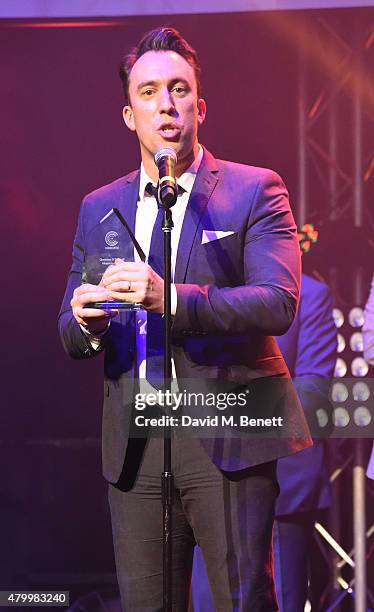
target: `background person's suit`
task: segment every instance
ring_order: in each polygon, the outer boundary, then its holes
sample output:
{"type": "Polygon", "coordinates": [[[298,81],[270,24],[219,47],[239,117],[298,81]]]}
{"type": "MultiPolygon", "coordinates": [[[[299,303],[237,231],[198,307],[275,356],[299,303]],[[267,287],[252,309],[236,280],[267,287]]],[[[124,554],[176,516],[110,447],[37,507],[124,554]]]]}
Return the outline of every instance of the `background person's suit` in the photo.
{"type": "MultiPolygon", "coordinates": [[[[280,458],[277,472],[280,491],[276,504],[276,518],[274,533],[274,566],[278,603],[282,612],[295,612],[303,609],[307,590],[309,541],[317,511],[330,506],[331,494],[324,445],[323,441],[316,439],[313,446],[292,456],[280,458]]],[[[303,273],[302,278],[299,309],[292,325],[285,335],[277,338],[278,343],[293,378],[304,409],[313,430],[318,430],[316,411],[320,408],[326,409],[326,400],[329,381],[333,375],[336,357],[336,329],[332,315],[332,300],[330,291],[327,286],[303,273]]],[[[193,580],[193,594],[194,612],[208,612],[213,609],[200,549],[196,546],[194,559],[193,580]]]]}
{"type": "MultiPolygon", "coordinates": [[[[331,503],[331,496],[325,442],[316,438],[312,447],[304,450],[293,457],[284,457],[278,463],[278,479],[280,486],[280,493],[276,505],[276,518],[274,530],[274,561],[276,588],[280,612],[290,612],[303,609],[308,594],[308,575],[311,570],[315,574],[311,565],[311,555],[314,524],[321,510],[328,508],[331,503]]],[[[276,338],[294,380],[299,396],[312,430],[318,432],[317,410],[321,408],[328,411],[329,404],[327,400],[329,384],[333,376],[336,359],[337,336],[335,324],[332,315],[332,300],[331,293],[327,286],[303,273],[302,278],[299,309],[296,318],[285,336],[276,338]]],[[[317,596],[315,585],[311,584],[312,604],[317,596]]]]}
{"type": "MultiPolygon", "coordinates": [[[[312,431],[318,431],[318,420],[316,412],[320,408],[326,408],[326,400],[329,384],[333,376],[336,359],[337,337],[336,328],[332,315],[332,299],[330,290],[326,285],[303,273],[302,275],[299,310],[291,327],[284,336],[277,337],[277,341],[292,376],[312,431]]],[[[286,515],[328,507],[332,501],[323,441],[316,439],[312,447],[303,451],[293,458],[284,457],[278,464],[278,477],[281,488],[276,507],[276,516],[286,515]]]]}

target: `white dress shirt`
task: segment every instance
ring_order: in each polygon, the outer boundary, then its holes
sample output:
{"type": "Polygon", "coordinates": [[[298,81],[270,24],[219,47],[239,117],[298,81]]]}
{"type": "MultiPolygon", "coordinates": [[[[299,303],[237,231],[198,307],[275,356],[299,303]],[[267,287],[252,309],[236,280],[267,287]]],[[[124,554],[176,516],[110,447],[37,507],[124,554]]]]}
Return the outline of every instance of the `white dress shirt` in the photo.
{"type": "MultiPolygon", "coordinates": [[[[171,279],[174,279],[178,247],[185,213],[188,202],[203,155],[203,148],[199,145],[199,152],[196,158],[190,166],[178,179],[178,184],[185,190],[178,196],[176,204],[172,208],[173,228],[171,232],[171,279]]],[[[157,216],[158,208],[156,198],[147,194],[145,190],[147,184],[152,181],[146,172],[142,162],[140,172],[140,182],[135,225],[135,236],[148,260],[153,228],[157,216]]],[[[146,343],[147,311],[139,310],[136,314],[137,325],[136,330],[136,335],[139,375],[139,379],[145,379],[146,371],[146,343]]],[[[171,314],[175,314],[177,306],[177,292],[174,284],[171,285],[171,314]]],[[[135,261],[140,261],[140,257],[134,247],[134,255],[135,261]]],[[[173,365],[173,378],[175,378],[174,362],[173,365]]]]}

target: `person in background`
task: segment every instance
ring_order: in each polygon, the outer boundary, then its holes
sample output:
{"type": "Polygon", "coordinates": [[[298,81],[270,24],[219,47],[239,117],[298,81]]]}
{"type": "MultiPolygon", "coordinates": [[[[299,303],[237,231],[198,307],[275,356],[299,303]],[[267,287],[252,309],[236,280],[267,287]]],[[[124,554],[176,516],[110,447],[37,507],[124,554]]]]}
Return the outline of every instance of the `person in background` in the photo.
{"type": "MultiPolygon", "coordinates": [[[[277,471],[280,493],[276,503],[276,519],[273,533],[274,555],[274,569],[277,597],[280,612],[301,612],[304,608],[308,592],[308,555],[315,522],[321,511],[330,505],[331,494],[325,454],[325,446],[322,440],[315,439],[313,447],[306,449],[294,456],[282,458],[278,461],[277,471]]],[[[324,284],[303,273],[299,309],[295,319],[287,333],[277,339],[278,343],[294,381],[312,431],[318,431],[317,410],[326,406],[329,381],[333,375],[336,359],[337,335],[332,313],[332,297],[329,288],[324,284]]],[[[192,587],[193,612],[208,612],[214,610],[209,592],[209,586],[205,577],[204,563],[200,549],[195,547],[192,587]]]]}
{"type": "MultiPolygon", "coordinates": [[[[364,357],[370,365],[374,365],[374,277],[373,275],[369,296],[365,308],[363,331],[364,357]]],[[[367,470],[367,476],[372,479],[374,479],[374,442],[367,470]]]]}

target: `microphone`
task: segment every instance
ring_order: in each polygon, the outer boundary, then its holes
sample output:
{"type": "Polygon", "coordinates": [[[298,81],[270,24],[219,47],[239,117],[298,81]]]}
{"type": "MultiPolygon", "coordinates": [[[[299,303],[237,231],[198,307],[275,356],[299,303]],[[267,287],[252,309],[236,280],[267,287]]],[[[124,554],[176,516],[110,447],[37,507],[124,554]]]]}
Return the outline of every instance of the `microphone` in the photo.
{"type": "Polygon", "coordinates": [[[156,165],[157,165],[159,173],[159,190],[158,194],[159,200],[165,208],[170,208],[176,203],[178,192],[178,188],[175,176],[175,168],[177,161],[177,156],[175,152],[172,148],[161,148],[156,153],[154,159],[156,165]]]}

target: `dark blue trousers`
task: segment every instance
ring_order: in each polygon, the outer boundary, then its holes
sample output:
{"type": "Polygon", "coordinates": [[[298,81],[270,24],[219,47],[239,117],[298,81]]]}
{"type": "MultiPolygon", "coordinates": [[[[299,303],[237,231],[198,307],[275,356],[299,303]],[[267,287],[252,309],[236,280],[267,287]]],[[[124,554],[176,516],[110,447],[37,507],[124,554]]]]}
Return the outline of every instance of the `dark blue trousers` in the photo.
{"type": "MultiPolygon", "coordinates": [[[[198,542],[204,556],[214,601],[214,610],[221,612],[273,612],[277,610],[272,569],[272,530],[275,502],[278,491],[276,475],[276,461],[237,472],[223,472],[215,466],[197,440],[172,438],[172,460],[175,489],[175,500],[173,514],[173,612],[187,612],[188,606],[194,545],[198,542]]],[[[151,437],[140,457],[130,467],[135,473],[127,479],[131,484],[121,490],[110,485],[109,492],[115,554],[118,579],[124,612],[162,612],[162,511],[160,481],[163,459],[163,441],[151,437]]]]}

